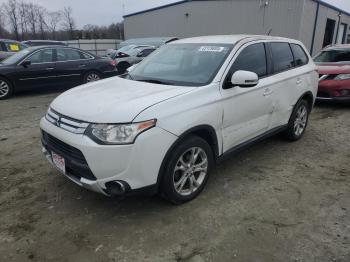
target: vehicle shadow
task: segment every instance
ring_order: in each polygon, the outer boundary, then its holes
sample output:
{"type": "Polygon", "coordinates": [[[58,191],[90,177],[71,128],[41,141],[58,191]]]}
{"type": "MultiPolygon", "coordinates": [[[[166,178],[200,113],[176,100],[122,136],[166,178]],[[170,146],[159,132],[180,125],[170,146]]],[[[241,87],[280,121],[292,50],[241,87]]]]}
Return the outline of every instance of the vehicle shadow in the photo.
{"type": "Polygon", "coordinates": [[[64,200],[65,204],[60,205],[60,208],[69,213],[73,210],[87,210],[99,216],[104,216],[104,215],[122,218],[135,214],[141,215],[152,214],[157,214],[161,215],[167,212],[178,212],[182,210],[195,209],[199,209],[213,201],[216,202],[215,197],[220,198],[222,195],[222,186],[219,181],[226,180],[233,181],[235,185],[240,185],[240,180],[245,179],[238,170],[245,166],[250,165],[251,159],[258,158],[266,153],[266,149],[273,150],[277,147],[286,147],[289,145],[281,136],[277,135],[251,146],[229,157],[215,167],[203,192],[194,200],[182,205],[175,205],[163,199],[158,195],[150,196],[144,195],[140,195],[121,197],[109,197],[92,192],[82,188],[78,187],[63,177],[55,178],[59,181],[60,187],[64,192],[64,200]],[[70,202],[67,207],[67,201],[70,202]]]}

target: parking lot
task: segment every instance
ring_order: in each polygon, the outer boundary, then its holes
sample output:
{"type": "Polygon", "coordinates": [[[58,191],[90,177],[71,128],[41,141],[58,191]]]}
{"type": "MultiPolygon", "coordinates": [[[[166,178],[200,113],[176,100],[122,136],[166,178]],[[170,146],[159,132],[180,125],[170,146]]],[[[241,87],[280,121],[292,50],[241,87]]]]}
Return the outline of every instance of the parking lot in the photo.
{"type": "Polygon", "coordinates": [[[256,145],[225,161],[214,171],[204,192],[196,200],[180,206],[173,206],[157,197],[136,197],[121,199],[111,199],[79,188],[50,167],[41,152],[39,122],[49,104],[62,90],[25,93],[0,103],[0,213],[0,261],[245,261],[299,261],[339,261],[350,262],[350,182],[349,149],[350,105],[323,104],[316,107],[312,114],[309,126],[304,138],[295,143],[286,142],[277,136],[256,145]]]}

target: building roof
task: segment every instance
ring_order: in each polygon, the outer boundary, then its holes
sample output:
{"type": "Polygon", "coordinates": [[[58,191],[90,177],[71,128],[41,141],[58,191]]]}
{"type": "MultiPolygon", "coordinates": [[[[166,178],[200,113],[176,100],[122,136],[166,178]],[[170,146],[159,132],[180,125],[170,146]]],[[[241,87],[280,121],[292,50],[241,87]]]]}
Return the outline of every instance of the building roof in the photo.
{"type": "MultiPolygon", "coordinates": [[[[148,9],[141,11],[128,14],[122,17],[124,17],[125,18],[153,11],[177,5],[189,2],[202,1],[217,1],[215,0],[181,0],[183,1],[179,1],[172,3],[160,6],[153,8],[148,9]]],[[[310,0],[316,2],[324,6],[332,9],[339,12],[347,15],[350,16],[350,13],[333,5],[326,2],[322,0],[310,0]]]]}

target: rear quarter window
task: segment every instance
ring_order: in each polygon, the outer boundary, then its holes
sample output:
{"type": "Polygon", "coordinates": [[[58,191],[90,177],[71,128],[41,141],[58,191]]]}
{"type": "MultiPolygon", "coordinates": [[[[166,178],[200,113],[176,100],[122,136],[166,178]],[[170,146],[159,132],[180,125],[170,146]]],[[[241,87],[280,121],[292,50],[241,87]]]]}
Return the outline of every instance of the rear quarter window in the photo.
{"type": "Polygon", "coordinates": [[[302,66],[307,64],[309,59],[304,50],[300,45],[296,44],[290,44],[294,57],[295,61],[295,66],[302,66]]]}
{"type": "Polygon", "coordinates": [[[272,58],[274,73],[277,73],[285,71],[294,67],[294,59],[289,43],[271,43],[272,58]]]}

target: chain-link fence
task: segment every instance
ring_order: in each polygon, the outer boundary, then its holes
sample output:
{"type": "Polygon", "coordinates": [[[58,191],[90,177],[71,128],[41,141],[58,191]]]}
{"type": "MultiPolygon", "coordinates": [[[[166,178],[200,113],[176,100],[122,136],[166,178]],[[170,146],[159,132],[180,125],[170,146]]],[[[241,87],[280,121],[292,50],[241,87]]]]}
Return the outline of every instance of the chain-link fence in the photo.
{"type": "Polygon", "coordinates": [[[117,49],[122,40],[116,39],[83,39],[79,40],[74,40],[66,41],[66,43],[70,46],[82,49],[101,56],[105,55],[107,49],[117,49]]]}

